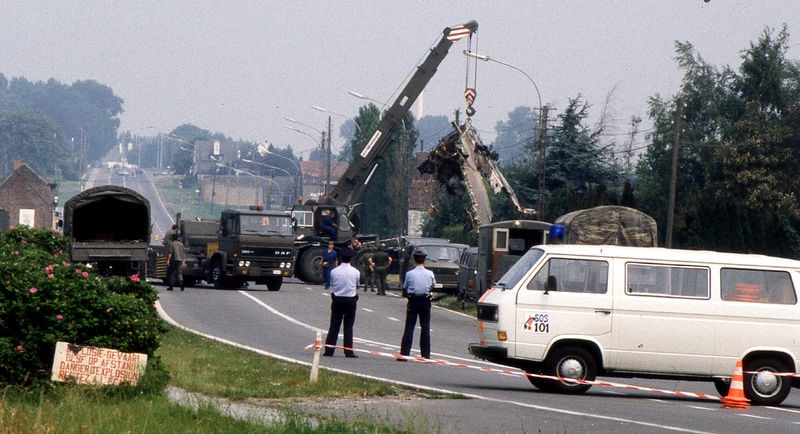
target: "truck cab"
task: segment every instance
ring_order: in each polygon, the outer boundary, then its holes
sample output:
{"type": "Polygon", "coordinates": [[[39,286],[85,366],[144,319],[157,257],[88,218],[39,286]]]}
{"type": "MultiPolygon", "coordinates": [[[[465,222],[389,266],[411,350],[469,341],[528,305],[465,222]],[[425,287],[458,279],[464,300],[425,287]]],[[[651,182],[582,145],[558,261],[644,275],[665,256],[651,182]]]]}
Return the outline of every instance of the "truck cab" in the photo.
{"type": "Polygon", "coordinates": [[[287,212],[252,210],[248,211],[232,210],[222,210],[216,245],[208,243],[206,268],[208,275],[207,280],[216,287],[239,287],[246,281],[253,281],[257,284],[266,284],[269,290],[279,290],[284,277],[291,277],[294,272],[294,233],[291,214],[287,212]]]}

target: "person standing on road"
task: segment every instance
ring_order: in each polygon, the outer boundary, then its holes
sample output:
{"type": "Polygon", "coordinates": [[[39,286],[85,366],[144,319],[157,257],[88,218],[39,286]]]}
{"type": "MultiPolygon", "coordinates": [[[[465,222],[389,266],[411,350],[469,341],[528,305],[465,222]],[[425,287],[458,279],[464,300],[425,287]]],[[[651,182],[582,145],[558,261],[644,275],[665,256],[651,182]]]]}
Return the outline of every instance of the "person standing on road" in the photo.
{"type": "MultiPolygon", "coordinates": [[[[423,358],[430,359],[430,322],[431,300],[430,290],[435,284],[435,278],[433,272],[425,268],[426,251],[419,249],[413,253],[414,269],[406,273],[403,284],[408,300],[404,333],[401,344],[401,355],[409,357],[418,316],[421,328],[420,337],[420,351],[423,358]]],[[[406,361],[398,357],[397,361],[406,361]]]]}
{"type": "Polygon", "coordinates": [[[172,236],[173,234],[177,234],[177,230],[178,228],[177,224],[173,224],[170,229],[166,232],[162,240],[162,245],[168,246],[172,241],[172,236]]]}
{"type": "Polygon", "coordinates": [[[174,232],[171,236],[171,241],[169,244],[169,251],[167,259],[168,268],[167,275],[168,286],[167,290],[172,291],[176,281],[179,283],[181,291],[184,291],[184,283],[182,273],[182,266],[185,259],[185,249],[182,242],[178,241],[178,234],[174,232]]]}
{"type": "Polygon", "coordinates": [[[374,277],[373,248],[370,246],[365,246],[359,251],[358,260],[358,266],[364,286],[364,292],[367,292],[370,288],[373,293],[376,291],[376,286],[374,281],[374,277]]]}
{"type": "Polygon", "coordinates": [[[341,264],[331,271],[332,297],[330,323],[325,345],[323,356],[330,357],[334,355],[336,345],[341,324],[344,323],[344,337],[345,357],[352,358],[358,357],[353,351],[353,331],[358,297],[357,288],[360,277],[360,272],[349,264],[353,258],[351,251],[343,250],[341,254],[341,264]]]}
{"type": "Polygon", "coordinates": [[[331,282],[330,278],[331,272],[338,264],[338,255],[334,248],[334,241],[329,241],[327,249],[323,251],[322,258],[322,271],[325,289],[330,288],[331,282]]]}
{"type": "Polygon", "coordinates": [[[381,243],[378,248],[378,251],[373,255],[372,259],[374,266],[374,273],[373,277],[378,291],[377,295],[386,295],[386,280],[388,272],[393,260],[387,253],[385,244],[381,243]]]}

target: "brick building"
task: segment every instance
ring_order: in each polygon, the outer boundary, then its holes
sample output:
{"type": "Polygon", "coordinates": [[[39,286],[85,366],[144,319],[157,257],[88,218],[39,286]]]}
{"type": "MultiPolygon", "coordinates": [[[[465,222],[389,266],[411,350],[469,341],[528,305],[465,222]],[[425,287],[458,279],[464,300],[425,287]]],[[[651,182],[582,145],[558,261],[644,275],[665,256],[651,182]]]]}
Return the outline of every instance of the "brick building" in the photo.
{"type": "Polygon", "coordinates": [[[0,184],[0,231],[23,224],[38,229],[54,229],[54,212],[56,204],[54,192],[56,184],[49,184],[25,164],[14,160],[14,170],[0,184]]]}

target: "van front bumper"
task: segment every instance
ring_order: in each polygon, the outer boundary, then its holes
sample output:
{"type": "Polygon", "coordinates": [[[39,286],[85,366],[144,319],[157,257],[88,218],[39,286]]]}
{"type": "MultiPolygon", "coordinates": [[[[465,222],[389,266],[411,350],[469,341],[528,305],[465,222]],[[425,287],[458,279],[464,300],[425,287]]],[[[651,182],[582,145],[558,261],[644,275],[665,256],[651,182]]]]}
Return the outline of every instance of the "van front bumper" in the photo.
{"type": "Polygon", "coordinates": [[[508,361],[507,348],[494,346],[484,346],[477,343],[473,343],[468,345],[469,352],[476,357],[491,362],[503,364],[503,363],[508,361]]]}

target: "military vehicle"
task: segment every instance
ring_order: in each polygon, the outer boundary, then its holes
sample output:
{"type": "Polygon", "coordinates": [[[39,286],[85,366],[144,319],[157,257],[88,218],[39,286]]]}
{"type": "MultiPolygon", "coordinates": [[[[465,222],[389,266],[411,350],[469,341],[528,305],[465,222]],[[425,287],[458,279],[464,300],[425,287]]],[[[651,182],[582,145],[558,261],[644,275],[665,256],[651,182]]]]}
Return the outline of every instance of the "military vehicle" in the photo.
{"type": "Polygon", "coordinates": [[[68,200],[64,205],[63,234],[69,238],[69,253],[72,261],[90,264],[98,270],[99,274],[106,276],[128,276],[138,273],[145,276],[151,228],[149,200],[135,191],[120,186],[104,185],[85,190],[68,200]]]}
{"type": "MultiPolygon", "coordinates": [[[[279,291],[285,277],[290,277],[294,274],[295,254],[294,246],[295,236],[291,213],[284,211],[266,211],[257,206],[249,210],[224,209],[219,220],[183,220],[179,213],[176,219],[178,239],[182,242],[186,251],[186,258],[182,272],[185,285],[191,285],[202,280],[214,285],[215,288],[237,288],[248,282],[266,285],[269,291],[279,291]]],[[[151,246],[150,257],[152,272],[150,277],[166,279],[168,246],[151,246]]]]}

